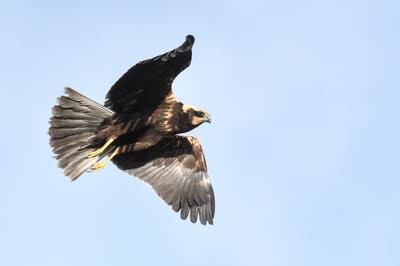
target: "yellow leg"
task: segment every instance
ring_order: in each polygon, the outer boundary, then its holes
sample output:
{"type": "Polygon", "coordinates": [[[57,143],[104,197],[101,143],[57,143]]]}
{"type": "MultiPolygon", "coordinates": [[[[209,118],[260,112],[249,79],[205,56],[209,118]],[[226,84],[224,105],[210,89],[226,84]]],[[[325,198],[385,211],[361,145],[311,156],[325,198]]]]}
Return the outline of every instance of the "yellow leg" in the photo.
{"type": "Polygon", "coordinates": [[[91,167],[91,171],[94,171],[92,172],[98,171],[102,169],[119,153],[119,148],[116,148],[114,152],[110,155],[104,161],[95,163],[91,167]]]}
{"type": "Polygon", "coordinates": [[[103,153],[115,139],[114,138],[110,138],[102,147],[90,153],[89,152],[88,158],[92,158],[97,156],[103,153]]]}

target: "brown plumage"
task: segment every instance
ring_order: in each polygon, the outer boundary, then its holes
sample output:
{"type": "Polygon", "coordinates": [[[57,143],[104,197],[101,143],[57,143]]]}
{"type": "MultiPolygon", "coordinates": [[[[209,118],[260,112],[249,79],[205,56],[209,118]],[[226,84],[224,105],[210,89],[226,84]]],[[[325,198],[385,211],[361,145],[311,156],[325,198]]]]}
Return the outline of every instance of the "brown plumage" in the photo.
{"type": "Polygon", "coordinates": [[[202,224],[212,224],[215,210],[215,199],[201,145],[197,138],[189,136],[181,136],[176,134],[187,132],[203,123],[211,121],[208,113],[197,108],[183,104],[173,94],[171,86],[176,76],[190,65],[194,40],[194,36],[188,35],[184,43],[176,49],[153,58],[139,62],[126,72],[111,88],[107,94],[104,106],[84,96],[70,88],[65,88],[65,95],[58,98],[58,104],[53,107],[53,115],[50,120],[50,142],[60,168],[64,169],[64,174],[74,180],[87,171],[95,171],[104,167],[108,161],[112,161],[120,169],[149,183],[166,203],[172,206],[175,211],[181,211],[181,218],[186,219],[190,214],[190,220],[194,223],[199,219],[202,224]]]}

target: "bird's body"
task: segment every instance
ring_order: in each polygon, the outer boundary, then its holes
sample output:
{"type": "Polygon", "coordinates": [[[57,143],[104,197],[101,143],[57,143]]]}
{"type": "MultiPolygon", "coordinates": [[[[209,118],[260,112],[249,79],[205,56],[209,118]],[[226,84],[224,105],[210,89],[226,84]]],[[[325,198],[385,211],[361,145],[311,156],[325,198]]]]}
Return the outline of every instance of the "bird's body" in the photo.
{"type": "Polygon", "coordinates": [[[111,88],[107,94],[104,106],[84,96],[70,88],[66,88],[66,95],[58,97],[58,104],[53,109],[53,115],[50,121],[50,143],[59,162],[59,166],[64,169],[64,174],[75,180],[87,170],[98,170],[104,167],[108,161],[112,161],[121,169],[151,184],[160,196],[176,211],[181,210],[181,219],[186,219],[190,213],[191,222],[196,222],[198,217],[203,224],[213,224],[215,203],[213,190],[207,173],[207,169],[201,145],[197,138],[177,135],[191,130],[204,122],[210,122],[209,114],[197,108],[181,103],[172,92],[171,85],[177,75],[190,65],[194,40],[193,36],[189,35],[181,46],[169,52],[153,58],[139,62],[126,72],[111,88]]]}

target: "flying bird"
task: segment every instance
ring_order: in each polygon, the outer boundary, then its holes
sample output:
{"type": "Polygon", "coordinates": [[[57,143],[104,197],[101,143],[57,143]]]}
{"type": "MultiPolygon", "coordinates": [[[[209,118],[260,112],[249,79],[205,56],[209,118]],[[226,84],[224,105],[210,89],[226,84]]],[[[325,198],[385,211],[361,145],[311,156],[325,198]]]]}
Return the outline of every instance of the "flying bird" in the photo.
{"type": "Polygon", "coordinates": [[[194,224],[199,219],[202,224],[212,224],[215,212],[215,198],[201,144],[196,137],[180,135],[193,129],[205,122],[211,122],[211,117],[206,111],[180,102],[172,92],[172,84],[177,75],[190,65],[195,38],[189,34],[182,45],[177,48],[153,58],[142,61],[130,68],[108,91],[104,105],[98,103],[70,88],[65,88],[65,94],[57,98],[57,103],[52,109],[49,133],[51,146],[60,167],[71,180],[75,180],[84,173],[101,170],[111,161],[120,169],[150,184],[162,199],[176,212],[180,211],[181,218],[185,220],[189,217],[194,224]]]}

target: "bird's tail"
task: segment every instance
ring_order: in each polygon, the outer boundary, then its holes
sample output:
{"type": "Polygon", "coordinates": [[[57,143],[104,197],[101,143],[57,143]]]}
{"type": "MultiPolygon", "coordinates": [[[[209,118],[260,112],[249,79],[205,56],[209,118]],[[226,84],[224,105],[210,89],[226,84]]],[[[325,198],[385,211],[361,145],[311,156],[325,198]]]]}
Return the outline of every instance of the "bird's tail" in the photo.
{"type": "Polygon", "coordinates": [[[113,111],[90,99],[70,88],[65,88],[65,94],[57,99],[58,104],[53,107],[52,112],[52,116],[50,120],[50,127],[49,131],[50,139],[50,143],[60,168],[64,169],[64,174],[74,180],[76,179],[91,167],[95,163],[101,159],[101,156],[90,157],[89,154],[95,150],[98,145],[96,135],[99,127],[105,119],[113,116],[113,111]]]}

